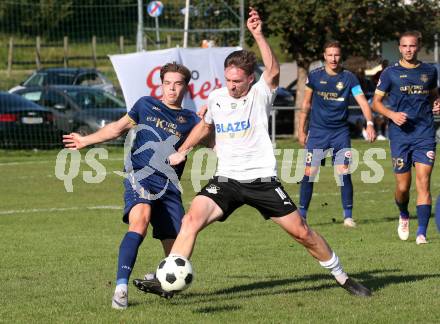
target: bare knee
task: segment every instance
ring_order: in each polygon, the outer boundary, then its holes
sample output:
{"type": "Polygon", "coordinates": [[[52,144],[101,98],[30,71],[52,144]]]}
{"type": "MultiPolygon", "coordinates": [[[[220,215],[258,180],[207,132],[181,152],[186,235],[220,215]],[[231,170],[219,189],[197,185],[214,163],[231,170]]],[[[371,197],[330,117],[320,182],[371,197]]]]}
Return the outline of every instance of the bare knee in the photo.
{"type": "Polygon", "coordinates": [[[203,225],[203,221],[196,213],[192,213],[190,210],[183,218],[182,220],[182,224],[181,228],[180,233],[191,234],[196,234],[202,229],[203,225]]]}
{"type": "Polygon", "coordinates": [[[305,224],[302,224],[302,226],[298,226],[291,234],[295,240],[302,244],[303,245],[310,245],[310,244],[313,240],[313,234],[312,230],[305,224]]]}
{"type": "Polygon", "coordinates": [[[147,219],[138,215],[137,217],[130,217],[129,231],[138,233],[139,234],[143,236],[147,235],[146,234],[147,229],[149,221],[149,219],[147,219]]]}
{"type": "Polygon", "coordinates": [[[336,167],[336,171],[338,175],[344,175],[349,174],[349,165],[341,164],[343,165],[337,165],[336,167]]]}
{"type": "Polygon", "coordinates": [[[398,181],[396,184],[396,191],[403,194],[408,192],[410,188],[410,184],[409,184],[405,181],[398,181]]]}
{"type": "Polygon", "coordinates": [[[150,223],[151,208],[149,205],[143,204],[138,204],[132,208],[129,214],[129,231],[135,232],[145,237],[149,221],[150,223]]]}
{"type": "Polygon", "coordinates": [[[319,169],[316,167],[306,166],[304,172],[305,176],[312,177],[316,176],[318,172],[319,169]]]}

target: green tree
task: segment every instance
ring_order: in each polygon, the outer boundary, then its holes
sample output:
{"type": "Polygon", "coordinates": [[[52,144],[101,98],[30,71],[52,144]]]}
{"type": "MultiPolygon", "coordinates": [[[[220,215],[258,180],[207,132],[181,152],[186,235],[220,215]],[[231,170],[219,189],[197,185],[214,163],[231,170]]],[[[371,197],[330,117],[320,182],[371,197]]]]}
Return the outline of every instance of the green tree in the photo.
{"type": "Polygon", "coordinates": [[[301,1],[281,0],[274,2],[270,2],[263,0],[252,0],[251,5],[257,8],[265,21],[265,29],[266,35],[272,34],[281,36],[281,46],[298,65],[298,76],[296,106],[300,106],[302,102],[305,82],[310,63],[321,59],[323,44],[330,39],[337,39],[342,43],[344,55],[360,56],[370,59],[377,56],[381,42],[396,39],[401,32],[408,30],[419,30],[423,35],[424,45],[432,49],[435,32],[440,32],[439,13],[439,1],[433,0],[415,0],[411,1],[397,0],[358,0],[354,1],[338,0],[329,1],[319,0],[305,0],[301,1]]]}
{"type": "Polygon", "coordinates": [[[0,31],[6,33],[12,33],[26,35],[46,34],[54,31],[59,28],[68,17],[73,14],[72,6],[73,0],[42,0],[38,2],[31,0],[22,0],[20,1],[4,1],[0,3],[0,31]]]}

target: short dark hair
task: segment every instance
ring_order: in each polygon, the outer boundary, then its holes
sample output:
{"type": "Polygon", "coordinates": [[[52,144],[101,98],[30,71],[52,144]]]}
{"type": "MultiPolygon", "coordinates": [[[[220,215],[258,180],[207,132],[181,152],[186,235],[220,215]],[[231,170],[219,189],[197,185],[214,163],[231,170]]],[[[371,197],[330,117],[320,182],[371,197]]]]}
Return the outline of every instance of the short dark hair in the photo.
{"type": "Polygon", "coordinates": [[[168,63],[163,66],[162,67],[160,71],[160,78],[162,82],[163,82],[165,74],[168,72],[176,72],[181,74],[184,78],[186,85],[188,85],[191,79],[191,73],[188,68],[181,64],[175,63],[177,62],[171,62],[173,63],[168,63]]]}
{"type": "Polygon", "coordinates": [[[407,31],[401,34],[400,33],[399,40],[399,45],[401,40],[404,37],[415,37],[417,39],[417,43],[420,44],[422,40],[422,35],[419,31],[413,30],[411,31],[407,31]]]}
{"type": "Polygon", "coordinates": [[[233,52],[227,56],[224,62],[224,68],[226,69],[227,67],[234,66],[238,68],[241,68],[248,76],[254,73],[256,66],[257,61],[254,53],[249,51],[243,50],[239,50],[233,52]]]}
{"type": "Polygon", "coordinates": [[[341,43],[339,41],[335,40],[329,40],[327,41],[326,41],[323,47],[323,49],[324,53],[326,49],[329,48],[337,48],[342,49],[341,47],[341,43]]]}

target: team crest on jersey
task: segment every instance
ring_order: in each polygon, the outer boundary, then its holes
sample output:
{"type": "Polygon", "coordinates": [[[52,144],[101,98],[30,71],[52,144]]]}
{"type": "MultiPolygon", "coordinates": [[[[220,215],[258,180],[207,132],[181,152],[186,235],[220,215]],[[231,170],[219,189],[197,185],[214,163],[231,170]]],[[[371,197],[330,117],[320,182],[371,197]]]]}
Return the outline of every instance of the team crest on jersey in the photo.
{"type": "Polygon", "coordinates": [[[217,194],[220,189],[221,188],[213,184],[210,185],[210,186],[206,188],[206,191],[212,194],[217,194]]]}
{"type": "Polygon", "coordinates": [[[237,103],[231,103],[231,109],[236,109],[237,107],[237,103]]]}
{"type": "Polygon", "coordinates": [[[155,106],[153,106],[152,109],[157,111],[161,111],[161,109],[159,107],[155,106]]]}
{"type": "Polygon", "coordinates": [[[430,160],[434,160],[435,158],[435,152],[433,151],[428,151],[426,154],[426,155],[430,160]]]}
{"type": "Polygon", "coordinates": [[[179,115],[176,119],[178,123],[183,124],[187,122],[187,119],[183,116],[179,115]]]}
{"type": "Polygon", "coordinates": [[[343,82],[339,82],[336,84],[336,88],[340,91],[344,88],[344,86],[343,82]]]}
{"type": "Polygon", "coordinates": [[[422,82],[426,83],[428,80],[428,75],[426,74],[421,74],[420,79],[422,82]]]}

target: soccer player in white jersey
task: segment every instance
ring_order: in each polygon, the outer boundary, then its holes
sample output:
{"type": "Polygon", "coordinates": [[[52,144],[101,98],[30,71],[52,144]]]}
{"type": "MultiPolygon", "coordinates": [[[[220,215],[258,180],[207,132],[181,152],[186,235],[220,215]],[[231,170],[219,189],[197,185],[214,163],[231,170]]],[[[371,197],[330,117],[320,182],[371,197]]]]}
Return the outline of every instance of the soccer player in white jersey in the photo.
{"type": "Polygon", "coordinates": [[[236,209],[245,204],[249,205],[257,209],[265,219],[271,219],[308,250],[311,255],[325,268],[329,269],[340,285],[352,294],[359,296],[371,296],[370,290],[349,277],[343,270],[338,258],[323,238],[309,227],[298,212],[295,205],[286,192],[276,176],[276,161],[268,132],[268,117],[279,81],[280,68],[279,64],[262,32],[262,22],[256,10],[250,8],[247,26],[259,47],[265,68],[263,75],[257,83],[252,86],[256,61],[254,53],[242,50],[231,53],[225,60],[225,71],[226,87],[213,91],[208,98],[208,110],[204,118],[193,130],[177,152],[169,157],[170,164],[177,164],[184,160],[186,152],[214,129],[218,162],[217,173],[193,200],[188,213],[184,216],[181,229],[172,248],[170,255],[179,255],[187,258],[191,256],[198,233],[205,227],[215,221],[224,221],[236,209]]]}

